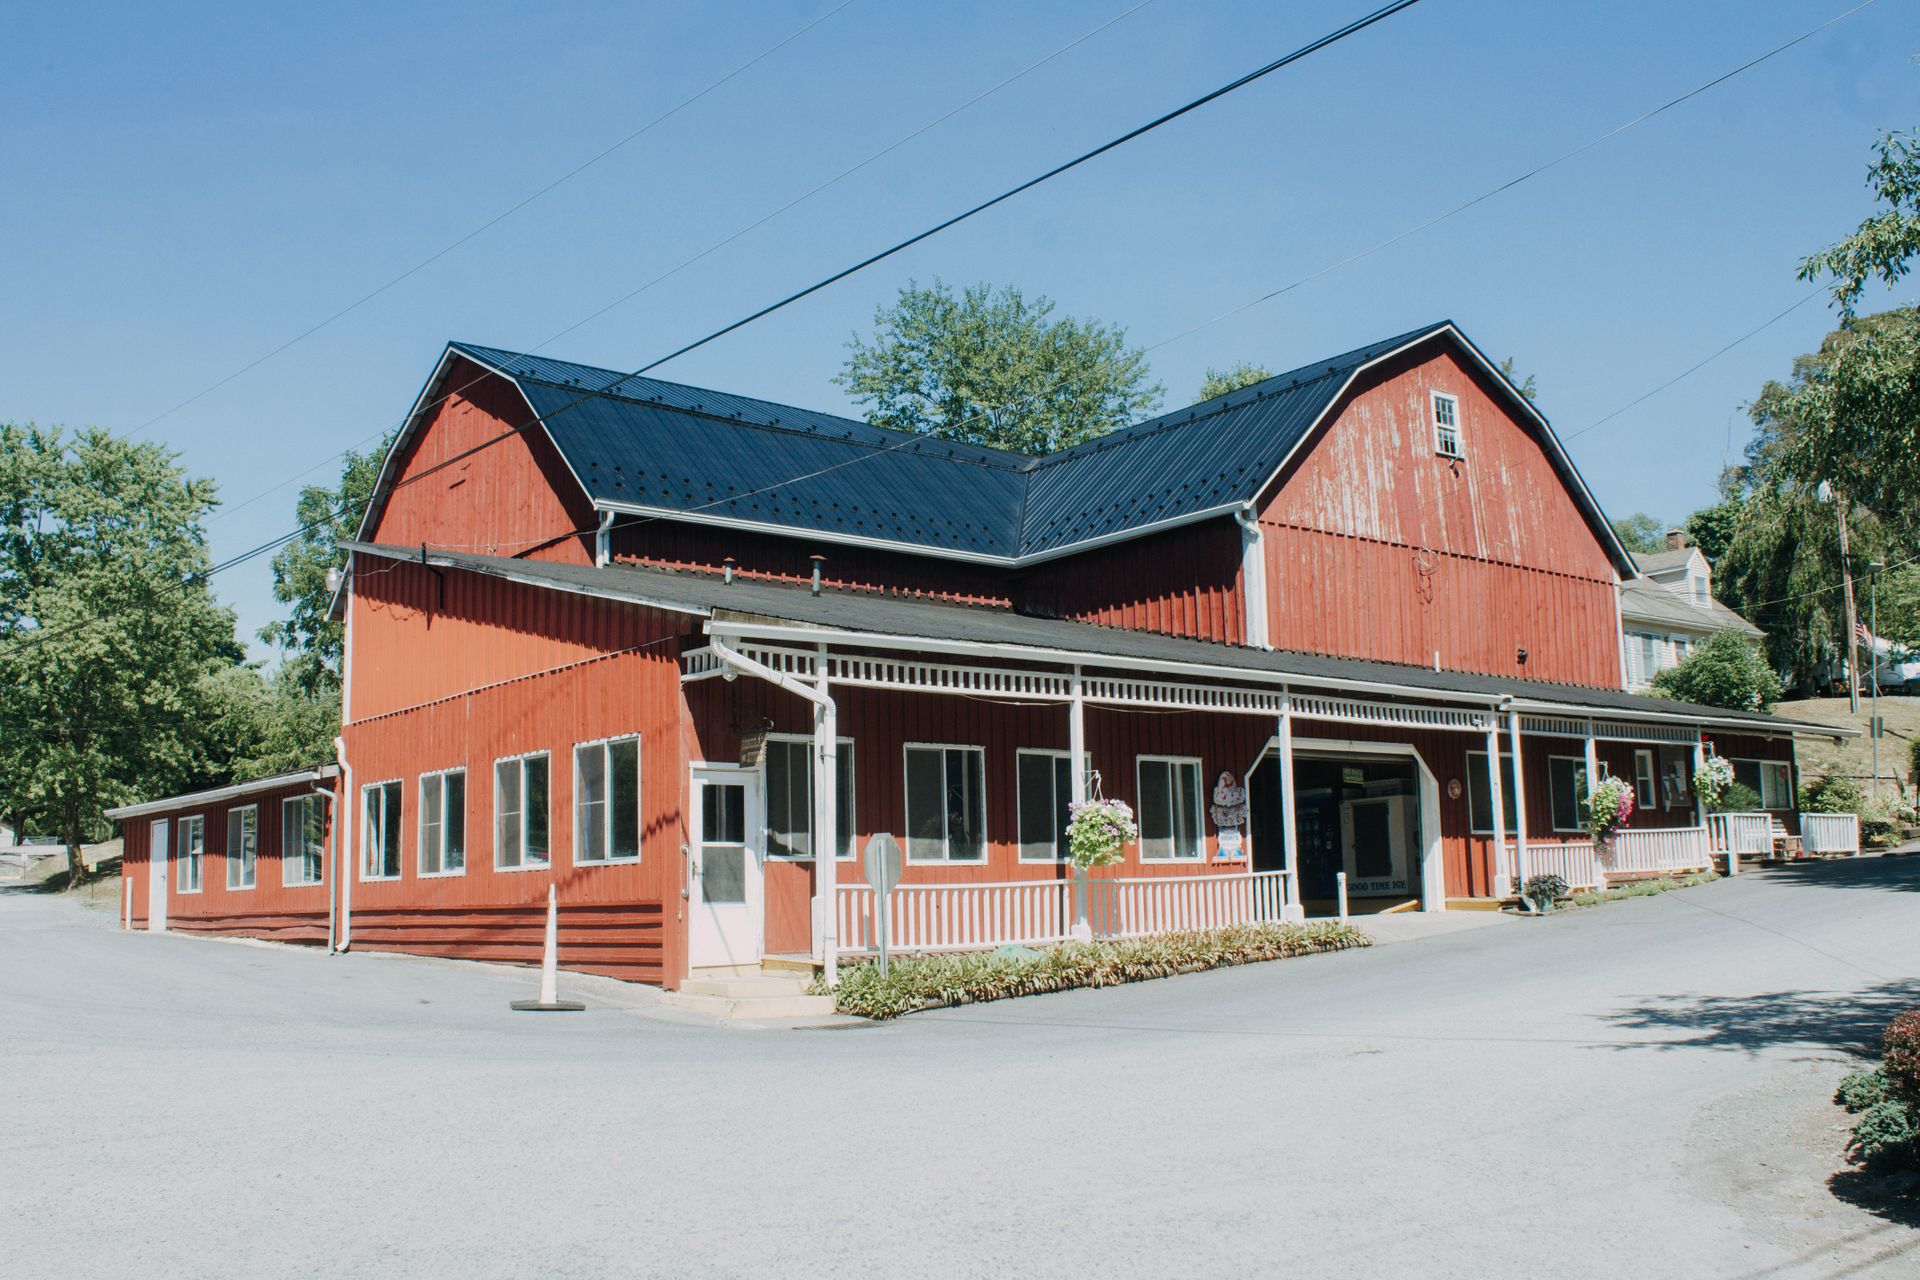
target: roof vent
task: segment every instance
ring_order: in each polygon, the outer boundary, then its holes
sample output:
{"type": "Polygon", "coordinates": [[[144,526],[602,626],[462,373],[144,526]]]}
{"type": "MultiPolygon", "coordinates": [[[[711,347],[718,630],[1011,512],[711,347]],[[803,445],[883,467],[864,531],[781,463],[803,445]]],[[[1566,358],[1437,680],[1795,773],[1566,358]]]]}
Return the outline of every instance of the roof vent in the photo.
{"type": "Polygon", "coordinates": [[[822,589],[822,571],[825,557],[817,553],[809,557],[812,565],[811,584],[811,591],[814,596],[820,596],[822,589]]]}

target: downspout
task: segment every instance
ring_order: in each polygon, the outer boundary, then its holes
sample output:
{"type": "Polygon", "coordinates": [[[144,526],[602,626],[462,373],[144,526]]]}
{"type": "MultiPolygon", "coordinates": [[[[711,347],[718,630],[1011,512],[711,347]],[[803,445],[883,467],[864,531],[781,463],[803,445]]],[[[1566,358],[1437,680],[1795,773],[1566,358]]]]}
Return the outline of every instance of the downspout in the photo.
{"type": "Polygon", "coordinates": [[[1630,691],[1629,671],[1622,602],[1622,583],[1617,571],[1612,584],[1612,590],[1615,619],[1615,633],[1621,691],[1630,691]]]}
{"type": "Polygon", "coordinates": [[[330,952],[345,952],[350,944],[351,902],[354,856],[351,838],[343,839],[343,831],[351,827],[352,768],[348,760],[343,736],[336,736],[334,743],[340,774],[341,798],[348,802],[336,806],[334,814],[334,830],[336,893],[330,894],[329,943],[330,952]],[[340,856],[344,847],[345,859],[340,856]]]}
{"type": "Polygon", "coordinates": [[[339,900],[337,928],[334,943],[337,951],[348,951],[351,941],[351,898],[356,862],[356,848],[352,837],[357,808],[343,730],[351,721],[352,672],[354,647],[353,609],[354,599],[354,558],[350,552],[342,579],[344,623],[343,627],[341,733],[335,737],[336,758],[340,769],[342,803],[335,815],[337,848],[344,848],[345,856],[340,859],[338,896],[339,900]],[[339,839],[343,825],[345,829],[345,841],[339,839]]]}
{"type": "Polygon", "coordinates": [[[596,532],[595,553],[595,567],[604,567],[608,565],[611,557],[610,536],[615,514],[612,510],[602,510],[596,532]]]}
{"type": "Polygon", "coordinates": [[[1242,554],[1241,567],[1244,619],[1244,642],[1248,647],[1271,649],[1267,589],[1267,579],[1262,533],[1253,505],[1249,502],[1235,509],[1233,514],[1242,534],[1242,554]]]}
{"type": "MultiPolygon", "coordinates": [[[[332,868],[328,882],[328,954],[334,953],[335,929],[335,890],[333,882],[339,878],[338,861],[339,846],[336,797],[332,790],[322,790],[316,785],[310,793],[326,801],[329,807],[330,841],[332,845],[332,855],[328,861],[332,868]]],[[[285,859],[286,853],[283,845],[280,856],[285,859]]]]}

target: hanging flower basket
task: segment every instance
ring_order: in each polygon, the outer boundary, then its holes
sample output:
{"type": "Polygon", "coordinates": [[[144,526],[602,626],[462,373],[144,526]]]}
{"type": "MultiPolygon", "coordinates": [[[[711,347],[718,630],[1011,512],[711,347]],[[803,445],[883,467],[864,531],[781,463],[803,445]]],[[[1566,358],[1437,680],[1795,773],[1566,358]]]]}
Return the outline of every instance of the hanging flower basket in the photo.
{"type": "Polygon", "coordinates": [[[1124,801],[1095,799],[1069,805],[1070,819],[1067,829],[1070,862],[1076,867],[1085,868],[1108,866],[1120,862],[1125,845],[1138,839],[1138,829],[1132,809],[1124,801]]]}
{"type": "Polygon", "coordinates": [[[1708,808],[1717,808],[1719,804],[1734,781],[1734,769],[1730,761],[1716,755],[1706,757],[1700,768],[1694,773],[1693,784],[1695,793],[1708,808]]]}
{"type": "Polygon", "coordinates": [[[1589,812],[1587,828],[1596,848],[1603,852],[1608,851],[1614,837],[1625,824],[1635,808],[1635,793],[1632,785],[1619,777],[1607,777],[1591,788],[1589,795],[1589,812]]]}

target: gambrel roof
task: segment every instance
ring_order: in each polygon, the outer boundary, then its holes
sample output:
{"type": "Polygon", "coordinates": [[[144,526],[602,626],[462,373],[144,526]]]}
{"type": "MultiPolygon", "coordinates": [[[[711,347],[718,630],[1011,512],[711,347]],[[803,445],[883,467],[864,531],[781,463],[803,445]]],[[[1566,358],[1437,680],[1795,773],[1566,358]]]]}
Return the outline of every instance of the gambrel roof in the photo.
{"type": "Polygon", "coordinates": [[[462,358],[511,381],[596,509],[789,534],[1006,565],[1030,563],[1237,510],[1259,497],[1362,371],[1425,342],[1449,340],[1505,392],[1518,417],[1535,428],[1546,452],[1616,565],[1630,575],[1633,564],[1543,416],[1449,320],[1384,339],[1051,454],[1034,457],[902,432],[816,411],[475,344],[450,343],[388,458],[359,536],[371,537],[398,459],[446,390],[451,368],[462,358]]]}

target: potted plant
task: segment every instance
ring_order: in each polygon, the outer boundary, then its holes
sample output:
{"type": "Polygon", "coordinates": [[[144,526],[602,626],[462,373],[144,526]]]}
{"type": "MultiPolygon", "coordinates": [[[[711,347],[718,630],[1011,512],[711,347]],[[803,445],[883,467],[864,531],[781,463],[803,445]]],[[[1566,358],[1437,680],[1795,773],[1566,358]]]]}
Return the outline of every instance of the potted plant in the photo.
{"type": "Polygon", "coordinates": [[[1069,805],[1070,818],[1067,828],[1069,862],[1075,869],[1075,922],[1071,933],[1078,940],[1090,940],[1088,873],[1090,869],[1117,864],[1124,857],[1124,846],[1138,839],[1138,827],[1132,810],[1123,800],[1091,799],[1069,805]]]}
{"type": "Polygon", "coordinates": [[[1531,903],[1537,913],[1544,914],[1552,911],[1555,902],[1568,896],[1571,888],[1563,878],[1555,874],[1541,874],[1529,878],[1522,887],[1521,896],[1527,902],[1531,903]]]}
{"type": "Polygon", "coordinates": [[[1604,854],[1610,850],[1613,838],[1626,823],[1635,808],[1635,794],[1633,786],[1625,779],[1608,776],[1590,789],[1588,800],[1589,809],[1587,828],[1597,850],[1604,854]]]}
{"type": "Polygon", "coordinates": [[[1694,775],[1693,786],[1695,793],[1707,808],[1718,810],[1721,802],[1734,781],[1734,770],[1731,762],[1716,755],[1708,755],[1694,775]]]}

